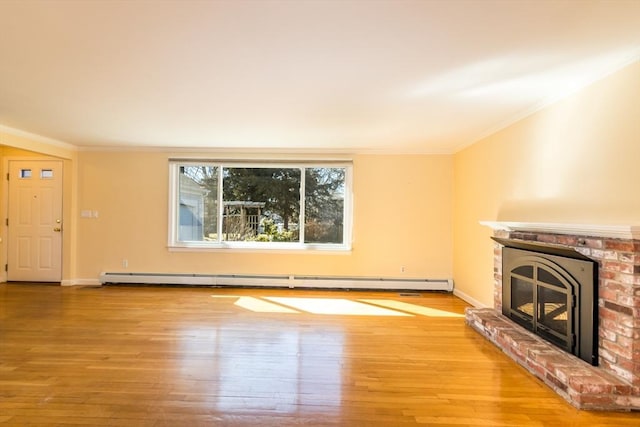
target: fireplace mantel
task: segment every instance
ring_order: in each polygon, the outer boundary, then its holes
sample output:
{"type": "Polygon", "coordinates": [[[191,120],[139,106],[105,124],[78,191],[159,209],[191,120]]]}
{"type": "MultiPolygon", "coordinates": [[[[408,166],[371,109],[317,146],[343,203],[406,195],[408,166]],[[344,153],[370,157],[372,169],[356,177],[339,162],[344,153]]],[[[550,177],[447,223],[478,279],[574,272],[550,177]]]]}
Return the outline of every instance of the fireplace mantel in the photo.
{"type": "Polygon", "coordinates": [[[590,237],[598,237],[622,239],[640,240],[640,225],[604,225],[582,224],[558,223],[513,222],[494,221],[480,221],[481,225],[489,227],[494,230],[531,232],[542,233],[563,234],[590,237]]]}

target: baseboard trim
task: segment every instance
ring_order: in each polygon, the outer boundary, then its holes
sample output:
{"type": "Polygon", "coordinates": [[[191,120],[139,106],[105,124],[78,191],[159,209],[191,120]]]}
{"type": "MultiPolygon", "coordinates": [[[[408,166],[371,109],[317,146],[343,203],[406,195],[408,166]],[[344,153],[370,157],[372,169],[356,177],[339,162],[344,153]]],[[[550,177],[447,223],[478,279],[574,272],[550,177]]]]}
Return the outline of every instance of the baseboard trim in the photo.
{"type": "Polygon", "coordinates": [[[418,279],[349,277],[283,275],[277,276],[249,275],[183,274],[179,273],[140,273],[102,272],[99,280],[103,284],[154,284],[224,286],[254,286],[298,288],[327,288],[348,289],[413,290],[452,291],[453,283],[452,279],[418,279]]]}
{"type": "Polygon", "coordinates": [[[486,305],[482,303],[474,298],[456,288],[456,289],[453,290],[453,294],[459,298],[470,304],[476,308],[491,308],[486,305]]]}

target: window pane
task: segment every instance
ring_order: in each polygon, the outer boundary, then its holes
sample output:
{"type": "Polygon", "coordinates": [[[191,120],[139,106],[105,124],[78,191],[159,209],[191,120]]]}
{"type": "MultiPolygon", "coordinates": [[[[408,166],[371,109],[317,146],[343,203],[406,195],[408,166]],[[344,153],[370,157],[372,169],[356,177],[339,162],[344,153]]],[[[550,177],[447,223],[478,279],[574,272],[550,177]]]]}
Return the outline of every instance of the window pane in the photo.
{"type": "Polygon", "coordinates": [[[297,242],[299,238],[299,229],[301,170],[297,168],[234,168],[223,168],[223,221],[222,240],[229,241],[286,242],[297,242]]]}
{"type": "Polygon", "coordinates": [[[518,275],[533,279],[534,275],[533,274],[533,265],[523,265],[513,269],[512,273],[518,275]]]}
{"type": "Polygon", "coordinates": [[[178,241],[192,241],[217,240],[217,217],[218,213],[217,202],[217,168],[210,166],[180,166],[179,180],[178,241]]]}
{"type": "Polygon", "coordinates": [[[567,294],[548,288],[540,286],[538,290],[539,305],[538,322],[542,324],[564,336],[567,336],[568,310],[568,305],[569,299],[567,294]]]}
{"type": "Polygon", "coordinates": [[[305,243],[343,243],[344,219],[345,173],[345,168],[307,168],[305,175],[305,243]]]}
{"type": "Polygon", "coordinates": [[[533,283],[531,282],[516,278],[512,278],[511,287],[511,307],[524,315],[531,320],[533,319],[535,310],[533,298],[533,283]]]}
{"type": "Polygon", "coordinates": [[[562,289],[566,288],[565,286],[556,273],[546,268],[542,268],[538,267],[538,280],[547,284],[555,286],[562,289]]]}

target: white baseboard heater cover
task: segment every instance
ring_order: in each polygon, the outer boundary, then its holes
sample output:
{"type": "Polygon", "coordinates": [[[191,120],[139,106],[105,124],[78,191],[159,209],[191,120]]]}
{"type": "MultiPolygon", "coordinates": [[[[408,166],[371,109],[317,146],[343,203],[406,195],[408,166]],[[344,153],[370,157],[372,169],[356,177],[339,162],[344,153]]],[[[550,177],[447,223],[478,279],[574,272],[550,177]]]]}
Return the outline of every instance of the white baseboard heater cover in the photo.
{"type": "Polygon", "coordinates": [[[334,288],[357,289],[388,289],[411,290],[453,291],[453,279],[418,279],[349,277],[313,276],[297,276],[227,275],[187,274],[155,273],[136,273],[102,272],[100,276],[100,284],[156,284],[179,285],[228,286],[307,288],[334,288]]]}

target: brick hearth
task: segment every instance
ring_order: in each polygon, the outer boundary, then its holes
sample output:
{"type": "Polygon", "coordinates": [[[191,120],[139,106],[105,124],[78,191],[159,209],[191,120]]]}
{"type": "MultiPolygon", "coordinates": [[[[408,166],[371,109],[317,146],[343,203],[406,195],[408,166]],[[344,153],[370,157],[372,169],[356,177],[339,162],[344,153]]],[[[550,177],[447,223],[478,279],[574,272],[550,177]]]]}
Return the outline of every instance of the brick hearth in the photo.
{"type": "Polygon", "coordinates": [[[640,397],[637,390],[627,382],[601,369],[590,365],[578,358],[559,349],[521,327],[493,309],[467,309],[466,318],[467,323],[497,346],[526,369],[540,379],[557,393],[578,408],[593,410],[623,410],[640,409],[640,397]]]}
{"type": "Polygon", "coordinates": [[[468,309],[466,315],[467,323],[576,407],[583,409],[602,410],[640,410],[640,240],[549,233],[495,230],[495,236],[510,239],[542,242],[569,247],[597,261],[599,266],[598,293],[599,316],[598,337],[599,366],[594,367],[548,343],[502,315],[502,246],[496,243],[494,250],[494,308],[468,309]]]}

